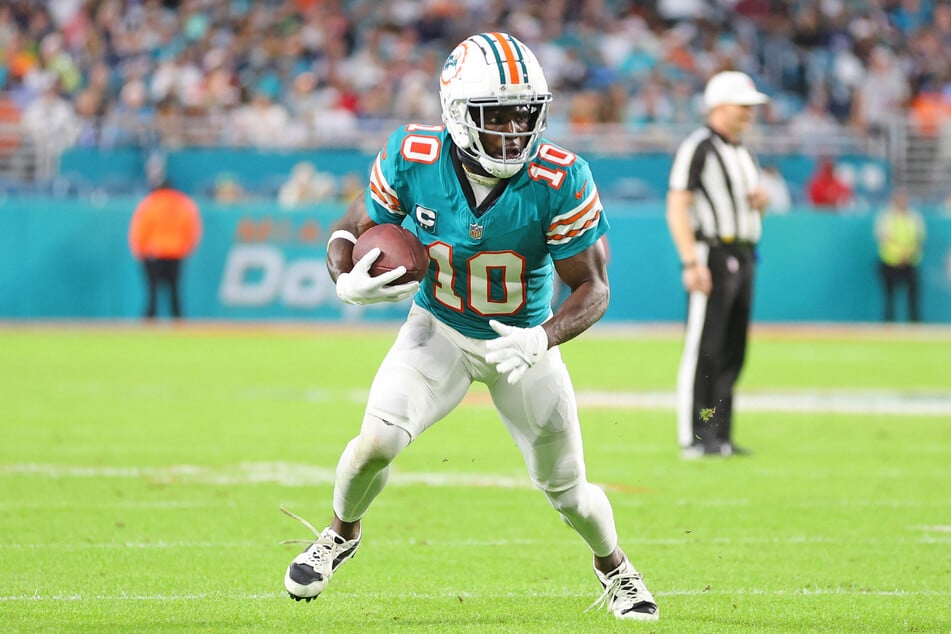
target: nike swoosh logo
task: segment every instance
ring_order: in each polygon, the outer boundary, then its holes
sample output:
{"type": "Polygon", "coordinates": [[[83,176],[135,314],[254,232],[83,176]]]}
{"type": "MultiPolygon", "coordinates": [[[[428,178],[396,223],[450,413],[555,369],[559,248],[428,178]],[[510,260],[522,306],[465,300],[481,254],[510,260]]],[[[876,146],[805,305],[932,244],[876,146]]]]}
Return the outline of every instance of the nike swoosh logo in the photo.
{"type": "Polygon", "coordinates": [[[584,194],[585,189],[587,184],[587,180],[586,180],[580,189],[576,191],[574,195],[575,195],[576,199],[581,199],[584,194]]]}

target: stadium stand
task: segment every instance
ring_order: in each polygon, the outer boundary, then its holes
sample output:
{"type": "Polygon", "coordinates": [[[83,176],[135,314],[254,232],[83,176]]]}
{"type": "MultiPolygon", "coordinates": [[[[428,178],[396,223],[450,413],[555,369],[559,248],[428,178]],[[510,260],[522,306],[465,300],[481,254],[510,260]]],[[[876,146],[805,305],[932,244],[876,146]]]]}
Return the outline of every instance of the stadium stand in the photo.
{"type": "MultiPolygon", "coordinates": [[[[10,0],[0,5],[0,173],[5,191],[81,192],[91,190],[141,190],[147,186],[143,165],[158,152],[165,157],[187,148],[252,148],[267,153],[299,152],[292,165],[314,148],[375,150],[395,121],[436,121],[440,117],[434,84],[445,53],[470,32],[503,28],[521,38],[538,53],[558,98],[548,136],[585,152],[611,156],[666,154],[701,117],[697,92],[712,73],[731,66],[751,74],[773,97],[751,141],[763,155],[799,157],[859,156],[887,166],[889,175],[923,200],[944,200],[951,171],[951,3],[941,0],[860,2],[807,0],[625,1],[621,0],[454,2],[443,0],[142,0],[10,0]],[[104,181],[82,171],[63,171],[59,160],[74,152],[109,156],[133,147],[141,153],[132,171],[104,181]]],[[[845,173],[876,196],[887,178],[873,171],[845,173]]],[[[622,183],[633,196],[658,196],[663,183],[622,183]]],[[[248,195],[273,195],[276,174],[264,181],[244,183],[248,195]]]]}

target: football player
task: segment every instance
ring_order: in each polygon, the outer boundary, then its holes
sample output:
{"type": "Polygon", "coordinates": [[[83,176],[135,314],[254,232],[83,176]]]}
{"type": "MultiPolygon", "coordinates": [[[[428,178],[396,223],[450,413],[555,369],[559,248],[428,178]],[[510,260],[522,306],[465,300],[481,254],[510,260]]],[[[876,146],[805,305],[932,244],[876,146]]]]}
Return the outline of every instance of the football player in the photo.
{"type": "Polygon", "coordinates": [[[619,545],[612,508],[603,490],[587,481],[575,395],[558,345],[579,335],[602,317],[608,305],[609,288],[601,236],[609,228],[589,166],[581,157],[542,138],[552,97],[537,58],[523,43],[506,33],[475,34],[458,45],[446,61],[439,78],[443,125],[408,124],[392,134],[374,161],[365,197],[357,198],[333,228],[326,260],[340,300],[354,305],[414,298],[408,317],[372,382],[360,432],[346,447],[337,465],[332,523],[320,533],[299,517],[318,538],[287,567],[284,585],[293,598],[311,600],[323,591],[337,567],[354,555],[360,543],[362,518],[387,481],[389,465],[412,441],[459,405],[474,380],[487,385],[497,412],[523,454],[532,481],[590,548],[603,595],[590,607],[604,606],[620,619],[657,620],[658,605],[619,545]],[[372,250],[355,265],[351,259],[352,247],[360,233],[381,222],[399,224],[411,229],[428,248],[430,268],[422,282],[389,285],[405,272],[402,267],[372,278],[367,272],[380,250],[372,250]],[[553,274],[569,287],[571,293],[552,315],[553,274]]]}

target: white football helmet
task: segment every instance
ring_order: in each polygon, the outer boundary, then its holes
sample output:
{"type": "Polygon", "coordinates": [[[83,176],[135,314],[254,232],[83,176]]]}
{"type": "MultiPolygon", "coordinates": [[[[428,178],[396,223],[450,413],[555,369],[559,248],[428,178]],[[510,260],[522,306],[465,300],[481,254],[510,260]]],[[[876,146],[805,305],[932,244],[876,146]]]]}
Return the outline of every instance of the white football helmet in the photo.
{"type": "Polygon", "coordinates": [[[454,143],[477,160],[488,173],[501,178],[508,178],[514,175],[537,154],[540,134],[546,128],[548,111],[552,97],[541,67],[533,53],[520,41],[508,34],[494,32],[473,35],[462,42],[455,48],[446,61],[440,76],[440,96],[443,120],[454,143]],[[500,132],[486,129],[483,123],[485,109],[500,107],[528,108],[530,130],[523,132],[500,132]],[[483,145],[482,135],[497,135],[502,137],[502,156],[494,156],[487,153],[483,145]],[[505,141],[514,137],[524,137],[524,144],[519,155],[505,155],[505,141]]]}

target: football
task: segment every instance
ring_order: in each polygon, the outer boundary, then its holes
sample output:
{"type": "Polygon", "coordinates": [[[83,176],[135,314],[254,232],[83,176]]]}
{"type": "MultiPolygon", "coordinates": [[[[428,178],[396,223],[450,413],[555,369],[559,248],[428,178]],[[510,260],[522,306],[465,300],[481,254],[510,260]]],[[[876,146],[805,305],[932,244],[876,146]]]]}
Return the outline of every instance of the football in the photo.
{"type": "Polygon", "coordinates": [[[379,224],[362,233],[353,247],[352,256],[354,264],[375,247],[380,247],[381,254],[370,268],[370,275],[374,277],[403,265],[407,272],[390,285],[396,285],[414,281],[421,281],[428,271],[429,259],[427,249],[412,232],[398,225],[392,224],[379,224]]]}

